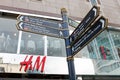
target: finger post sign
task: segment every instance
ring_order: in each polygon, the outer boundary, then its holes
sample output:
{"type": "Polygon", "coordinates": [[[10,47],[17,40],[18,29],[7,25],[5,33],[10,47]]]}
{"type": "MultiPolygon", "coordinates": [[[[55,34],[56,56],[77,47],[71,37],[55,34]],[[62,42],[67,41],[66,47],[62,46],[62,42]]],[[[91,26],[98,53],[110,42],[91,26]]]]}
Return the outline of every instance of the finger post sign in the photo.
{"type": "Polygon", "coordinates": [[[100,8],[95,6],[93,6],[93,7],[88,13],[85,17],[77,27],[70,36],[69,38],[70,40],[71,45],[75,43],[76,43],[76,42],[79,38],[81,34],[85,32],[86,29],[87,31],[87,28],[91,27],[89,25],[94,22],[94,21],[99,15],[100,8]]]}
{"type": "Polygon", "coordinates": [[[83,48],[92,40],[99,34],[106,29],[108,24],[108,20],[102,16],[92,25],[91,26],[85,33],[81,35],[80,39],[72,46],[71,45],[73,55],[71,56],[73,56],[79,52],[77,51],[79,51],[83,48]]]}
{"type": "Polygon", "coordinates": [[[51,36],[51,37],[64,38],[69,37],[65,35],[64,36],[65,31],[68,31],[68,29],[65,29],[63,28],[61,22],[60,24],[60,20],[59,22],[52,20],[44,18],[35,17],[31,16],[21,15],[19,16],[17,17],[19,18],[17,18],[19,22],[17,24],[17,29],[20,30],[33,33],[44,35],[51,36]]]}

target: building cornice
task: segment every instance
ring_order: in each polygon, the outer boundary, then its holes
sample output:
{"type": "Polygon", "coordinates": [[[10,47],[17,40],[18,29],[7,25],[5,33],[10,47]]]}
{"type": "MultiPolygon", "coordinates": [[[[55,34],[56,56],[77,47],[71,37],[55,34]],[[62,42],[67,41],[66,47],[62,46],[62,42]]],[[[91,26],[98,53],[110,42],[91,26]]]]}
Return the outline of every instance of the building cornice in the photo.
{"type": "MultiPolygon", "coordinates": [[[[0,6],[0,10],[4,10],[16,12],[17,15],[17,12],[22,13],[32,14],[30,15],[34,14],[35,15],[44,15],[48,17],[48,16],[52,18],[53,17],[56,19],[61,20],[61,14],[53,13],[46,12],[33,10],[20,8],[12,7],[1,5],[0,6]]],[[[78,21],[81,21],[83,18],[71,16],[68,16],[71,18],[78,21]]],[[[108,25],[114,27],[114,26],[119,27],[120,27],[120,24],[112,23],[110,21],[108,25]]]]}

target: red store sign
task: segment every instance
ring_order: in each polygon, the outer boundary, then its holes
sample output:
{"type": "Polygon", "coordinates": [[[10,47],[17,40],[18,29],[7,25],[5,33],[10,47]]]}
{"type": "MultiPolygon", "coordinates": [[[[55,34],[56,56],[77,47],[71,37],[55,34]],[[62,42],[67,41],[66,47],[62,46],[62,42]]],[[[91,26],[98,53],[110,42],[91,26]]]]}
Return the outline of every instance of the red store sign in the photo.
{"type": "Polygon", "coordinates": [[[35,61],[34,65],[32,64],[34,62],[32,61],[33,60],[33,56],[31,56],[28,58],[28,55],[25,57],[24,61],[20,62],[20,65],[21,65],[20,69],[19,69],[21,71],[24,66],[24,70],[26,72],[27,70],[31,70],[34,71],[35,70],[42,72],[44,71],[45,63],[46,62],[46,56],[44,56],[42,59],[40,59],[41,57],[39,56],[36,58],[36,61],[35,61]],[[28,61],[27,61],[27,58],[28,58],[28,61]],[[40,60],[42,60],[40,61],[40,60]],[[39,70],[39,69],[41,69],[39,70]],[[40,68],[41,67],[41,68],[40,68]]]}

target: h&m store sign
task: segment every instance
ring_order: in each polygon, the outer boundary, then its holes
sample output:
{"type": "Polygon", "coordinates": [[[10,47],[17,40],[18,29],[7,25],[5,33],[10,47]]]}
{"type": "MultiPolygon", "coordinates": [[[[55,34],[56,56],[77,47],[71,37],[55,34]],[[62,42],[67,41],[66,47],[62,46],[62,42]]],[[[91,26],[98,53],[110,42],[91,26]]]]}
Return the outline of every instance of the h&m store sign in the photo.
{"type": "Polygon", "coordinates": [[[44,69],[46,60],[46,56],[42,57],[42,58],[39,56],[38,55],[36,59],[34,63],[33,61],[33,57],[35,56],[28,56],[28,54],[22,62],[20,62],[20,69],[19,70],[21,71],[23,67],[25,72],[30,70],[30,71],[34,72],[32,71],[38,71],[42,73],[43,71],[44,73],[44,69]]]}

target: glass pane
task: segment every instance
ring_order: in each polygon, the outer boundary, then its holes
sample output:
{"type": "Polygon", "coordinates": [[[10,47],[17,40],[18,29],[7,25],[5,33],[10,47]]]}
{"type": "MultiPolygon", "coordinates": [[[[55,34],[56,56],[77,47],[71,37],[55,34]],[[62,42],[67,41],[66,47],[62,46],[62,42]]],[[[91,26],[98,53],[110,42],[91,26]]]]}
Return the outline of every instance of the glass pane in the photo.
{"type": "Polygon", "coordinates": [[[16,22],[16,20],[12,19],[0,18],[0,29],[1,27],[0,32],[0,52],[9,53],[16,53],[17,52],[18,38],[18,32],[16,28],[16,24],[15,26],[16,22]]]}
{"type": "Polygon", "coordinates": [[[90,58],[95,59],[97,59],[96,54],[97,56],[97,52],[94,50],[96,49],[94,45],[93,46],[93,42],[90,42],[87,46],[89,53],[90,58]]]}
{"type": "Polygon", "coordinates": [[[44,53],[44,36],[36,34],[25,32],[23,32],[22,35],[21,43],[20,54],[29,54],[36,55],[34,54],[39,55],[43,55],[44,53]]]}
{"type": "Polygon", "coordinates": [[[112,42],[111,44],[109,33],[106,31],[104,31],[95,38],[97,39],[94,39],[94,41],[90,43],[87,47],[88,47],[88,49],[90,56],[89,54],[90,58],[97,59],[111,60],[114,59],[114,54],[112,53],[115,53],[113,49],[112,42]]]}
{"type": "Polygon", "coordinates": [[[108,32],[106,31],[104,32],[96,38],[99,49],[102,49],[100,50],[99,50],[100,56],[101,54],[102,59],[106,59],[104,58],[107,57],[105,58],[109,60],[93,60],[96,74],[99,75],[99,74],[102,75],[100,74],[105,75],[103,74],[108,75],[119,75],[120,71],[119,72],[120,64],[120,60],[118,58],[119,51],[118,48],[119,50],[120,45],[120,41],[119,43],[120,38],[119,35],[120,37],[120,32],[118,31],[114,31],[112,30],[108,32]],[[118,55],[116,52],[118,50],[118,55]]]}
{"type": "Polygon", "coordinates": [[[105,31],[96,38],[99,51],[98,51],[100,54],[102,59],[106,59],[104,60],[109,59],[107,60],[113,59],[113,53],[112,48],[109,37],[108,38],[108,33],[109,32],[105,31]]]}
{"type": "Polygon", "coordinates": [[[120,32],[118,31],[110,31],[111,33],[112,38],[116,49],[119,57],[120,57],[120,32]]]}
{"type": "Polygon", "coordinates": [[[97,1],[95,0],[90,0],[92,5],[97,5],[97,1]]]}
{"type": "Polygon", "coordinates": [[[65,51],[66,47],[65,49],[65,43],[64,39],[55,38],[51,37],[46,38],[48,39],[48,45],[47,43],[48,47],[47,52],[48,56],[65,56],[66,54],[66,49],[65,51]]]}

